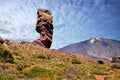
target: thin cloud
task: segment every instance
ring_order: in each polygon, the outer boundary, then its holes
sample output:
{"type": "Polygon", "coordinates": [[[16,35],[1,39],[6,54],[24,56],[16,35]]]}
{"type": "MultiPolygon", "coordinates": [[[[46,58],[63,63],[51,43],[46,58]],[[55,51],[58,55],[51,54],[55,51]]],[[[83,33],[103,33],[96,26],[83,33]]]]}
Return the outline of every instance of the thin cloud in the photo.
{"type": "Polygon", "coordinates": [[[90,38],[93,36],[98,37],[104,37],[109,38],[116,39],[120,40],[119,34],[120,30],[120,27],[117,25],[120,25],[120,18],[119,20],[120,14],[119,5],[120,1],[110,0],[85,0],[11,0],[1,0],[0,3],[0,36],[4,37],[5,38],[13,40],[26,41],[32,41],[38,38],[40,36],[39,35],[35,30],[36,21],[37,15],[36,13],[38,8],[43,8],[47,9],[51,11],[53,15],[53,20],[54,30],[52,48],[53,48],[57,49],[67,45],[73,43],[79,42],[90,38]],[[114,37],[113,35],[119,35],[114,37]],[[9,33],[5,32],[8,31],[9,33]],[[110,33],[107,32],[110,31],[110,33]]]}

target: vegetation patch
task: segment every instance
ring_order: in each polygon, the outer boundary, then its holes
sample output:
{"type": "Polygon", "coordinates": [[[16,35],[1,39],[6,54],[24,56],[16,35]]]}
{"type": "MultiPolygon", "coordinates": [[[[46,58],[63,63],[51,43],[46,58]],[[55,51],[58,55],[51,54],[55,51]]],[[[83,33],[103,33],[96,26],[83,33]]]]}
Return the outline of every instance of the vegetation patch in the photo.
{"type": "Polygon", "coordinates": [[[0,45],[0,61],[6,63],[6,62],[13,63],[14,63],[14,59],[13,52],[11,50],[0,45]]]}
{"type": "Polygon", "coordinates": [[[21,44],[25,44],[27,42],[23,41],[22,40],[21,44]]]}
{"type": "Polygon", "coordinates": [[[75,58],[71,60],[71,63],[74,64],[81,64],[81,61],[75,58]]]}
{"type": "Polygon", "coordinates": [[[119,80],[120,78],[120,64],[108,64],[102,63],[100,60],[100,63],[96,62],[89,62],[79,59],[80,57],[62,52],[57,50],[43,50],[43,49],[32,45],[28,43],[22,43],[22,44],[18,42],[9,42],[9,45],[5,43],[4,44],[0,44],[0,64],[1,62],[0,71],[0,80],[96,80],[94,75],[100,75],[105,76],[106,79],[112,79],[113,76],[115,80],[119,80]],[[2,65],[3,63],[3,67],[2,65]],[[17,48],[14,48],[15,47],[17,48]]]}
{"type": "Polygon", "coordinates": [[[120,64],[114,63],[110,65],[110,68],[113,69],[120,69],[120,64]]]}
{"type": "Polygon", "coordinates": [[[15,74],[11,74],[5,75],[0,72],[0,80],[18,80],[17,76],[15,74]]]}
{"type": "Polygon", "coordinates": [[[42,77],[40,78],[47,77],[53,77],[53,75],[50,71],[43,68],[41,68],[38,66],[34,66],[33,68],[28,71],[23,71],[22,74],[23,74],[27,77],[29,78],[42,77]]]}
{"type": "Polygon", "coordinates": [[[41,59],[46,59],[46,56],[42,54],[37,54],[36,56],[41,59]]]}

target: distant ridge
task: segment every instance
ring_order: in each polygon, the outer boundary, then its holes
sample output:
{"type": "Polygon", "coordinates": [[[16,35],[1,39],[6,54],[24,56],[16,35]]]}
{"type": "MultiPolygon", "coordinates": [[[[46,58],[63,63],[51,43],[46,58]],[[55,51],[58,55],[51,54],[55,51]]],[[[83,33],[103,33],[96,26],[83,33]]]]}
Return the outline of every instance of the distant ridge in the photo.
{"type": "Polygon", "coordinates": [[[81,42],[69,45],[58,50],[60,50],[65,52],[74,53],[78,53],[83,55],[87,57],[98,58],[102,58],[106,59],[111,60],[111,56],[112,57],[120,56],[120,41],[114,40],[103,38],[91,38],[91,39],[81,42]]]}

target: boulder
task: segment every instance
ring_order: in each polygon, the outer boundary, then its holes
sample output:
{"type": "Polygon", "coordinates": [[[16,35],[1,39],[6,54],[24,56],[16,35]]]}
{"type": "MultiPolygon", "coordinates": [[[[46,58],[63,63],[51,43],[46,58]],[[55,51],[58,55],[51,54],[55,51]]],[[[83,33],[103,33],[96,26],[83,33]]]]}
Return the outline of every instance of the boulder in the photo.
{"type": "Polygon", "coordinates": [[[1,61],[0,63],[0,67],[3,67],[4,65],[1,61]]]}
{"type": "Polygon", "coordinates": [[[0,38],[0,43],[3,44],[4,42],[4,40],[1,36],[0,38]]]}
{"type": "Polygon", "coordinates": [[[120,65],[120,57],[112,57],[112,61],[110,62],[115,63],[119,63],[120,65]]]}

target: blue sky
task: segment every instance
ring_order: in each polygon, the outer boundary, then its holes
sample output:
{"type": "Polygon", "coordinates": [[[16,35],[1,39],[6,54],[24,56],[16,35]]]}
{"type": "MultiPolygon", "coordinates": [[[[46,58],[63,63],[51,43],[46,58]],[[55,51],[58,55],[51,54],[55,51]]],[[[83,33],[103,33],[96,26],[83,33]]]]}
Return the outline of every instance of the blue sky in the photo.
{"type": "Polygon", "coordinates": [[[111,39],[120,40],[120,0],[0,0],[0,36],[2,36],[4,38],[17,41],[29,41],[31,42],[39,37],[39,34],[35,31],[36,19],[37,15],[36,13],[38,8],[44,8],[49,10],[53,15],[53,20],[54,30],[52,47],[51,48],[57,49],[68,45],[70,44],[79,42],[90,39],[92,37],[98,37],[107,38],[111,39]]]}

